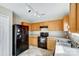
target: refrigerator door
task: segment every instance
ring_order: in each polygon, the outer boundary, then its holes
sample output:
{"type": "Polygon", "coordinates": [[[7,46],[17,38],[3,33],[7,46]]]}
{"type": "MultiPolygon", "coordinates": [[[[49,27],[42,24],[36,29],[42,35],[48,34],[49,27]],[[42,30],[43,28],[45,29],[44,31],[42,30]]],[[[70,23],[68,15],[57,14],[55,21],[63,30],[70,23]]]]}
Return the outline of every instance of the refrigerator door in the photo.
{"type": "Polygon", "coordinates": [[[14,32],[13,37],[13,55],[18,55],[24,51],[28,49],[28,45],[30,45],[26,42],[28,42],[28,30],[25,30],[29,28],[26,26],[27,27],[20,25],[14,25],[14,27],[13,31],[14,29],[13,34],[14,32]],[[27,35],[26,36],[26,34],[27,34],[27,35]]]}

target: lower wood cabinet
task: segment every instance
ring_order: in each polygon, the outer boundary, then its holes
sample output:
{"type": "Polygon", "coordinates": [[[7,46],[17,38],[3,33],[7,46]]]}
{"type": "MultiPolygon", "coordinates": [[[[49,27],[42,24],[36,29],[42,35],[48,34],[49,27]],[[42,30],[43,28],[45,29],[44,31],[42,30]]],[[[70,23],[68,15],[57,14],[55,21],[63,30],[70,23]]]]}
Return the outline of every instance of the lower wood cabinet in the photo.
{"type": "Polygon", "coordinates": [[[29,37],[29,44],[31,45],[38,46],[38,38],[36,37],[29,37]]]}
{"type": "Polygon", "coordinates": [[[47,43],[47,49],[50,50],[54,50],[56,45],[56,41],[55,38],[48,38],[47,43]]]}
{"type": "MultiPolygon", "coordinates": [[[[49,50],[53,50],[54,51],[55,50],[56,42],[55,38],[53,37],[48,37],[47,40],[47,49],[49,50]]],[[[38,46],[38,37],[29,37],[29,44],[35,46],[39,47],[38,46]]]]}

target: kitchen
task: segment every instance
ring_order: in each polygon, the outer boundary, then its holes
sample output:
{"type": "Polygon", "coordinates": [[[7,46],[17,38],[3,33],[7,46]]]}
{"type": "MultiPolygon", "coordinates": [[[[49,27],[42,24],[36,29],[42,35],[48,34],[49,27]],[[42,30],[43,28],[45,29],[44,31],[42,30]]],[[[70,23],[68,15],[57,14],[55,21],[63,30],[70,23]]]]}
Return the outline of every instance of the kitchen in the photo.
{"type": "MultiPolygon", "coordinates": [[[[3,41],[2,42],[5,43],[4,47],[2,45],[1,48],[3,48],[4,49],[4,53],[3,52],[1,52],[2,50],[0,51],[2,54],[0,54],[1,55],[3,56],[3,55],[9,55],[9,56],[12,56],[13,55],[13,56],[68,56],[69,55],[69,56],[73,56],[73,55],[79,55],[78,53],[79,52],[78,49],[79,49],[79,39],[78,39],[79,38],[79,26],[78,26],[79,24],[78,22],[79,22],[79,17],[78,16],[79,15],[79,11],[78,10],[79,9],[79,4],[78,3],[0,3],[0,13],[2,15],[5,15],[4,17],[3,16],[0,16],[0,19],[6,20],[6,18],[4,18],[5,16],[10,16],[7,18],[8,21],[5,21],[8,22],[8,24],[6,24],[7,26],[5,27],[5,25],[1,25],[2,28],[4,29],[6,29],[6,27],[7,27],[7,30],[5,30],[3,31],[1,30],[1,34],[0,35],[4,35],[4,34],[2,34],[4,31],[6,32],[9,29],[10,30],[8,34],[8,37],[7,40],[9,41],[6,43],[3,41]],[[73,53],[68,54],[68,52],[70,52],[70,51],[75,51],[73,53]],[[8,48],[9,47],[9,49],[6,49],[7,52],[6,52],[6,54],[5,54],[5,48],[8,48]],[[9,25],[9,28],[8,28],[8,25],[9,25]],[[8,42],[11,42],[8,44],[8,42]],[[36,51],[39,53],[36,53],[36,51]],[[40,5],[42,5],[40,6],[40,5]],[[58,10],[60,10],[58,11],[58,10]],[[4,28],[3,27],[4,26],[4,28]],[[6,47],[5,46],[6,45],[6,47]],[[11,48],[11,47],[13,47],[11,48]],[[11,50],[9,51],[9,50],[11,50]],[[52,11],[53,10],[53,11],[52,11]],[[9,36],[10,35],[10,36],[9,36]],[[9,40],[8,39],[9,39],[9,40]],[[67,50],[68,49],[68,50],[67,50]]],[[[5,40],[6,38],[3,37],[3,36],[0,38],[5,40]]],[[[1,22],[3,22],[2,20],[1,22]]],[[[5,33],[6,34],[5,37],[7,34],[5,33]]],[[[3,24],[3,23],[0,23],[3,24]]],[[[4,23],[5,24],[5,23],[4,23]]]]}

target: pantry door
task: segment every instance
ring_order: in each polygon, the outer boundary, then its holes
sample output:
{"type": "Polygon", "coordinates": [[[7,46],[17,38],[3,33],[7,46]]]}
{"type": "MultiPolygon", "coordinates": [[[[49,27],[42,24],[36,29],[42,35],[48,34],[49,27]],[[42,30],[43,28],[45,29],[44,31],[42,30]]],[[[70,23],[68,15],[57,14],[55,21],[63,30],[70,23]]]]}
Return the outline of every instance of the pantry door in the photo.
{"type": "Polygon", "coordinates": [[[0,16],[0,56],[9,56],[9,17],[1,15],[0,16]]]}

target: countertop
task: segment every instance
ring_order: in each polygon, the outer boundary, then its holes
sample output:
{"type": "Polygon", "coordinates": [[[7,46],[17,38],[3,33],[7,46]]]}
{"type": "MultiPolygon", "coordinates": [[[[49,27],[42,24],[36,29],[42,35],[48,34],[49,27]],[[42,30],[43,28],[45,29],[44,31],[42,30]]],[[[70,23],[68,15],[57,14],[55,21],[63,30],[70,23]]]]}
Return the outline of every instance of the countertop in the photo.
{"type": "Polygon", "coordinates": [[[62,45],[56,44],[55,56],[79,56],[79,49],[77,48],[70,48],[72,47],[62,45]]]}
{"type": "MultiPolygon", "coordinates": [[[[38,36],[36,35],[31,35],[28,37],[37,37],[38,39],[38,36]]],[[[53,36],[49,36],[46,38],[56,38],[53,36]]]]}

